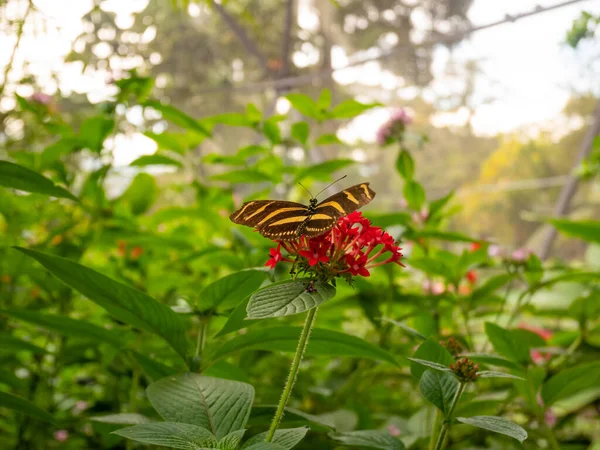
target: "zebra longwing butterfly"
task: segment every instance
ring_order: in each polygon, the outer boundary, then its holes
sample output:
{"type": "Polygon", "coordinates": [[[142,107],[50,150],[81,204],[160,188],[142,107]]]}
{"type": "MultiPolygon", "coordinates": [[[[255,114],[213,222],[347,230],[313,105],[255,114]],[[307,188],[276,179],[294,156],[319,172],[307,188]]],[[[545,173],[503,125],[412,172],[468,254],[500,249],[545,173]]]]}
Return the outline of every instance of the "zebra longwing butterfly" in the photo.
{"type": "Polygon", "coordinates": [[[301,236],[314,237],[327,233],[337,223],[338,219],[349,214],[367,204],[375,197],[376,193],[369,187],[369,183],[362,183],[346,189],[327,198],[319,203],[315,197],[311,198],[308,206],[294,202],[274,200],[261,200],[246,202],[237,210],[230,215],[231,221],[238,224],[254,227],[260,234],[271,239],[284,241],[297,239],[301,236]]]}

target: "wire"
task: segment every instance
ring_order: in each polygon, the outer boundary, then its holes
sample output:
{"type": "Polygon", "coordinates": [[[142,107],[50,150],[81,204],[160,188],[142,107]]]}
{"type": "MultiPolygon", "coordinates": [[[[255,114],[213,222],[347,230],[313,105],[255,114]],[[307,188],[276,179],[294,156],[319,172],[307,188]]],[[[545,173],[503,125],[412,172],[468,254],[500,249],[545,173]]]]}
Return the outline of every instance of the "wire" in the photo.
{"type": "Polygon", "coordinates": [[[524,12],[514,15],[507,14],[504,19],[497,20],[493,22],[468,29],[463,31],[440,36],[436,38],[428,39],[421,43],[409,44],[405,44],[388,51],[385,51],[376,56],[366,57],[351,61],[342,67],[321,69],[311,74],[301,75],[253,83],[241,84],[243,85],[208,89],[199,91],[198,95],[227,92],[261,92],[268,88],[274,88],[278,89],[287,88],[309,84],[316,80],[329,76],[334,72],[361,65],[371,62],[381,60],[393,55],[399,51],[399,47],[415,47],[419,48],[428,47],[432,47],[441,43],[450,43],[459,41],[467,37],[476,32],[496,27],[508,23],[513,23],[521,19],[589,0],[569,0],[557,4],[545,7],[538,5],[530,11],[524,12]]]}

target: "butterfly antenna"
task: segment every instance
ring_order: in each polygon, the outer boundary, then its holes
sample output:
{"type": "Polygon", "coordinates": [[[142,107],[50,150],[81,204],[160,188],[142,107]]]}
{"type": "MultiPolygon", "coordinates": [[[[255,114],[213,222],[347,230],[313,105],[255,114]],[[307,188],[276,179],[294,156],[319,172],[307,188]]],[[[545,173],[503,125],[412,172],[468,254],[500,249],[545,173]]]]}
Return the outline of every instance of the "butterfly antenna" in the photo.
{"type": "Polygon", "coordinates": [[[311,198],[314,198],[310,192],[306,187],[301,184],[303,183],[298,182],[298,183],[301,187],[307,191],[311,198]]]}
{"type": "Polygon", "coordinates": [[[345,175],[340,178],[336,180],[320,191],[315,197],[316,198],[320,194],[339,181],[347,177],[347,175],[345,175]]]}

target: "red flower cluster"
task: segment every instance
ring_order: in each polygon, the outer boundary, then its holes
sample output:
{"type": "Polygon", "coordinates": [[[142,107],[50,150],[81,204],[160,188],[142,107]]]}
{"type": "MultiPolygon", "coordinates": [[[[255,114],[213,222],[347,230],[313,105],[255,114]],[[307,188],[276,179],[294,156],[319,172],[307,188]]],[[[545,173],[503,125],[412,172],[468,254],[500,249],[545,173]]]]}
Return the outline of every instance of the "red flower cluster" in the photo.
{"type": "Polygon", "coordinates": [[[366,277],[370,276],[369,269],[389,263],[394,263],[404,266],[400,261],[402,257],[401,248],[396,244],[392,236],[378,227],[372,226],[369,220],[362,216],[361,212],[354,212],[349,215],[341,218],[329,233],[313,238],[302,236],[294,241],[279,241],[277,247],[270,249],[270,259],[264,264],[272,269],[281,261],[292,262],[297,268],[297,272],[311,272],[321,279],[330,280],[338,276],[342,276],[348,279],[358,275],[366,277]],[[281,247],[288,253],[286,257],[281,252],[281,247]]]}

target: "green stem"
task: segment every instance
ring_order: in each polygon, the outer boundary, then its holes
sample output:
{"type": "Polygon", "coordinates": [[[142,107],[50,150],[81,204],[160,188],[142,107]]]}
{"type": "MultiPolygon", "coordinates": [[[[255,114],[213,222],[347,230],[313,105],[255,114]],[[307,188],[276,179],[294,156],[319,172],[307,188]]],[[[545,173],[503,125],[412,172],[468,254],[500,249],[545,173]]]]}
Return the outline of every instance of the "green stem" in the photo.
{"type": "Polygon", "coordinates": [[[314,323],[316,313],[318,308],[313,308],[308,313],[298,344],[292,363],[290,371],[280,400],[274,417],[271,424],[266,440],[266,442],[271,442],[278,428],[283,416],[285,408],[290,397],[296,380],[300,365],[308,343],[311,330],[314,323]]]}
{"type": "Polygon", "coordinates": [[[428,445],[428,450],[433,450],[435,449],[436,441],[436,437],[440,431],[441,426],[442,424],[443,416],[442,412],[438,409],[436,407],[436,415],[434,424],[430,438],[429,447],[428,445]]]}
{"type": "Polygon", "coordinates": [[[546,438],[548,445],[551,450],[560,450],[560,446],[551,428],[546,424],[544,414],[539,418],[541,425],[542,429],[546,438]]]}
{"type": "Polygon", "coordinates": [[[446,419],[442,425],[434,450],[442,450],[445,448],[446,440],[453,418],[453,415],[466,386],[466,382],[460,382],[447,414],[446,419]]]}

